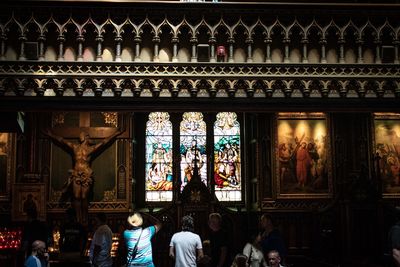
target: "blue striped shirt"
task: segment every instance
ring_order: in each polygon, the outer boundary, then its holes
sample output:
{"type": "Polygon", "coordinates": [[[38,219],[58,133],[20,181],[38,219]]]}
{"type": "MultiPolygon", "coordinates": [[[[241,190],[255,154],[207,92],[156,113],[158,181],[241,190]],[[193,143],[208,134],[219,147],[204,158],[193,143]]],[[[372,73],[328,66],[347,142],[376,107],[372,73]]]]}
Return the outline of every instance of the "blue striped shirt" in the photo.
{"type": "Polygon", "coordinates": [[[142,228],[138,228],[130,230],[125,230],[123,234],[128,252],[127,253],[127,267],[135,266],[139,266],[154,267],[152,256],[152,250],[151,239],[154,235],[156,231],[155,226],[151,226],[144,229],[140,237],[138,245],[136,257],[133,259],[131,259],[133,250],[138,240],[142,228]]]}

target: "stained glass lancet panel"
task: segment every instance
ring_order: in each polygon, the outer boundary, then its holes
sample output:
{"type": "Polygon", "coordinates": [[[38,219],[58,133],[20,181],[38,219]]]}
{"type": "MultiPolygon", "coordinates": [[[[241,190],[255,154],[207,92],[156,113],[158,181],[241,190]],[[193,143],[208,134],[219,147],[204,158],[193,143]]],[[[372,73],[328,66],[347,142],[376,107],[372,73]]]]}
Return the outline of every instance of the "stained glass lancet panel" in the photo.
{"type": "Polygon", "coordinates": [[[207,185],[207,166],[206,143],[206,125],[201,112],[184,112],[180,127],[180,144],[181,166],[181,190],[183,190],[184,186],[190,181],[193,175],[194,167],[197,161],[198,172],[202,181],[207,185]]]}
{"type": "Polygon", "coordinates": [[[237,115],[233,112],[222,112],[217,114],[215,123],[214,124],[214,170],[215,192],[216,197],[221,201],[240,201],[242,193],[241,171],[240,144],[240,124],[237,120],[237,115]]]}
{"type": "Polygon", "coordinates": [[[149,114],[149,118],[146,124],[146,146],[145,150],[146,162],[146,201],[171,201],[173,195],[172,191],[173,187],[172,164],[172,124],[169,118],[169,114],[166,112],[153,112],[149,114]]]}

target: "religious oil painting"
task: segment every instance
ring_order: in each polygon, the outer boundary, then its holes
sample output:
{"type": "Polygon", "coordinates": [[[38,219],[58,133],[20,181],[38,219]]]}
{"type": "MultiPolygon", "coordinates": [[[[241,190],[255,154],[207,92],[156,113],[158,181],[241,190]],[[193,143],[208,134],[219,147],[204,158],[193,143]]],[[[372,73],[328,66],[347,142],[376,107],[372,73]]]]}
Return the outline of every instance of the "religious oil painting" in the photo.
{"type": "Polygon", "coordinates": [[[377,170],[382,182],[382,192],[384,197],[396,197],[400,196],[400,114],[388,113],[374,113],[374,120],[375,142],[375,150],[377,158],[377,170]]]}
{"type": "Polygon", "coordinates": [[[27,221],[28,218],[28,214],[32,214],[32,212],[37,214],[38,219],[45,220],[46,211],[45,190],[45,184],[41,183],[29,184],[14,184],[13,189],[13,198],[12,219],[16,221],[27,221]]]}
{"type": "Polygon", "coordinates": [[[15,134],[3,132],[0,132],[0,200],[8,200],[10,195],[11,174],[14,172],[13,164],[15,156],[14,150],[15,134]]]}
{"type": "Polygon", "coordinates": [[[330,153],[330,145],[328,131],[328,124],[326,116],[322,113],[279,113],[277,121],[277,140],[275,149],[276,161],[276,176],[278,196],[282,198],[309,198],[330,197],[332,192],[330,153]]]}

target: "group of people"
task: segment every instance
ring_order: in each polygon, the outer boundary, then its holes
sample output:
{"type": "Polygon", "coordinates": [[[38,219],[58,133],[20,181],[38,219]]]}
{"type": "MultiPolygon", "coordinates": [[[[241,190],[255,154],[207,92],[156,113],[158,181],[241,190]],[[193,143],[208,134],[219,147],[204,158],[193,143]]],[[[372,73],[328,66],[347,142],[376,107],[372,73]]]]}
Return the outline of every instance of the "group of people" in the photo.
{"type": "MultiPolygon", "coordinates": [[[[239,267],[244,266],[251,267],[260,266],[281,267],[282,257],[286,255],[286,251],[283,239],[279,232],[275,227],[271,216],[267,214],[261,216],[260,225],[262,230],[259,234],[255,235],[251,242],[247,243],[244,248],[242,253],[237,254],[232,262],[229,256],[229,239],[227,233],[222,227],[222,216],[218,213],[210,213],[208,220],[208,224],[210,232],[207,239],[202,242],[201,238],[194,230],[194,218],[190,215],[183,216],[181,223],[181,230],[173,235],[170,241],[169,248],[169,257],[175,261],[175,267],[189,267],[193,266],[216,267],[239,267]]],[[[142,228],[143,220],[141,213],[135,213],[128,217],[128,223],[132,228],[124,231],[124,235],[127,251],[126,261],[127,267],[140,266],[154,266],[152,256],[151,238],[161,229],[161,223],[155,218],[150,216],[154,221],[153,225],[146,228],[142,228]]]]}
{"type": "Polygon", "coordinates": [[[24,204],[24,211],[26,214],[28,219],[24,227],[24,230],[22,236],[21,248],[23,252],[25,259],[25,267],[46,267],[48,262],[49,256],[46,250],[48,239],[48,232],[47,225],[42,221],[38,219],[38,215],[37,208],[35,204],[31,202],[33,197],[29,194],[24,204]]]}
{"type": "MultiPolygon", "coordinates": [[[[210,213],[208,220],[209,233],[206,240],[202,241],[201,237],[195,232],[195,222],[193,216],[185,215],[181,221],[181,230],[173,235],[169,244],[169,257],[175,261],[175,267],[197,266],[212,267],[235,267],[246,266],[250,267],[261,266],[280,267],[282,261],[281,257],[285,256],[286,252],[282,237],[274,227],[272,218],[269,214],[262,215],[260,220],[261,232],[252,236],[251,240],[244,247],[243,251],[235,256],[232,262],[230,254],[228,233],[222,227],[222,216],[218,213],[210,213]]],[[[140,266],[154,266],[151,239],[162,227],[161,221],[149,214],[144,214],[149,226],[144,227],[144,215],[136,212],[127,217],[128,228],[123,233],[125,253],[125,262],[127,267],[140,266]]],[[[113,234],[107,223],[107,218],[105,213],[100,212],[95,215],[96,228],[89,248],[89,259],[93,267],[113,267],[113,261],[111,257],[112,241],[113,234]]],[[[73,209],[67,209],[68,218],[61,230],[60,247],[62,260],[71,263],[81,258],[86,243],[86,233],[83,227],[77,220],[73,209]]],[[[47,247],[45,237],[35,236],[26,241],[31,243],[29,252],[26,256],[25,267],[47,267],[49,258],[46,248],[47,247]]]]}
{"type": "Polygon", "coordinates": [[[262,258],[263,260],[260,264],[260,260],[255,261],[251,261],[249,257],[245,254],[239,253],[236,255],[231,267],[253,267],[257,266],[265,267],[263,266],[274,267],[283,267],[281,264],[281,258],[278,251],[274,250],[273,250],[267,253],[267,260],[264,260],[264,257],[262,258]]]}
{"type": "MultiPolygon", "coordinates": [[[[47,267],[49,262],[49,255],[47,251],[47,247],[50,242],[52,237],[49,228],[45,222],[41,221],[37,218],[37,213],[36,209],[28,208],[26,212],[29,220],[25,223],[22,239],[22,251],[24,252],[25,260],[24,267],[47,267]]],[[[78,262],[81,260],[81,256],[84,250],[86,242],[86,231],[83,225],[78,222],[75,210],[70,208],[65,211],[67,216],[59,232],[59,248],[62,253],[60,253],[60,260],[67,262],[78,262]]]]}
{"type": "MultiPolygon", "coordinates": [[[[60,252],[58,259],[65,264],[61,266],[72,266],[82,261],[82,256],[86,247],[87,235],[85,228],[77,219],[76,211],[72,208],[66,210],[67,217],[60,230],[59,243],[59,248],[60,252]]],[[[49,232],[45,223],[37,219],[34,213],[28,213],[29,219],[24,229],[23,242],[23,249],[25,253],[25,260],[24,267],[49,267],[49,255],[47,251],[47,247],[49,238],[49,232]]],[[[105,213],[101,212],[96,214],[95,218],[96,230],[91,241],[89,256],[93,267],[103,267],[112,266],[113,262],[111,257],[112,235],[112,231],[107,224],[107,218],[105,213]]]]}
{"type": "Polygon", "coordinates": [[[239,267],[243,266],[254,267],[281,267],[283,263],[284,258],[287,254],[285,243],[280,231],[275,226],[274,218],[269,214],[263,214],[260,219],[260,225],[261,231],[251,235],[249,242],[243,247],[243,253],[236,255],[233,266],[231,267],[239,267]],[[247,260],[243,263],[243,259],[247,260]]]}
{"type": "MultiPolygon", "coordinates": [[[[203,266],[219,266],[221,267],[228,266],[227,255],[227,237],[225,233],[221,228],[221,223],[222,219],[219,213],[212,213],[209,217],[209,225],[211,232],[210,239],[206,242],[202,242],[200,236],[194,232],[194,220],[192,216],[187,215],[182,218],[181,225],[181,230],[173,235],[170,241],[169,248],[169,255],[175,262],[176,267],[184,267],[196,266],[203,263],[203,266]]],[[[152,255],[151,238],[161,229],[161,223],[154,217],[147,215],[150,220],[153,220],[152,225],[146,228],[142,228],[143,218],[140,213],[134,213],[126,219],[132,228],[124,231],[124,237],[127,250],[126,262],[128,267],[139,266],[154,266],[152,255]]]]}

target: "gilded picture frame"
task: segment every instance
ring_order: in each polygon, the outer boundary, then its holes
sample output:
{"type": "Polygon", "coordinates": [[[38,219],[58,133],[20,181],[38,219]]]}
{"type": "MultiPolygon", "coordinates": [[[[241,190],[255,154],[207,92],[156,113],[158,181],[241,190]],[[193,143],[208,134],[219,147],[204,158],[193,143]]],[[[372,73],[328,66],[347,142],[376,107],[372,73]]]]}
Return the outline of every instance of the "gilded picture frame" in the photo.
{"type": "Polygon", "coordinates": [[[0,201],[9,201],[10,197],[10,190],[12,182],[12,174],[15,173],[15,142],[16,138],[14,133],[0,132],[0,201]]]}
{"type": "Polygon", "coordinates": [[[30,209],[36,209],[37,213],[37,219],[45,221],[46,219],[46,210],[45,187],[45,183],[18,183],[13,185],[13,196],[12,221],[27,221],[28,217],[27,214],[30,209]]]}
{"type": "Polygon", "coordinates": [[[396,198],[400,197],[400,113],[374,113],[373,119],[374,143],[373,145],[375,153],[377,178],[381,180],[382,196],[385,198],[396,198]]]}
{"type": "Polygon", "coordinates": [[[329,130],[329,122],[327,116],[323,113],[297,113],[278,113],[276,121],[275,162],[275,179],[277,191],[277,198],[331,198],[333,189],[332,186],[332,177],[331,148],[329,130]]]}

